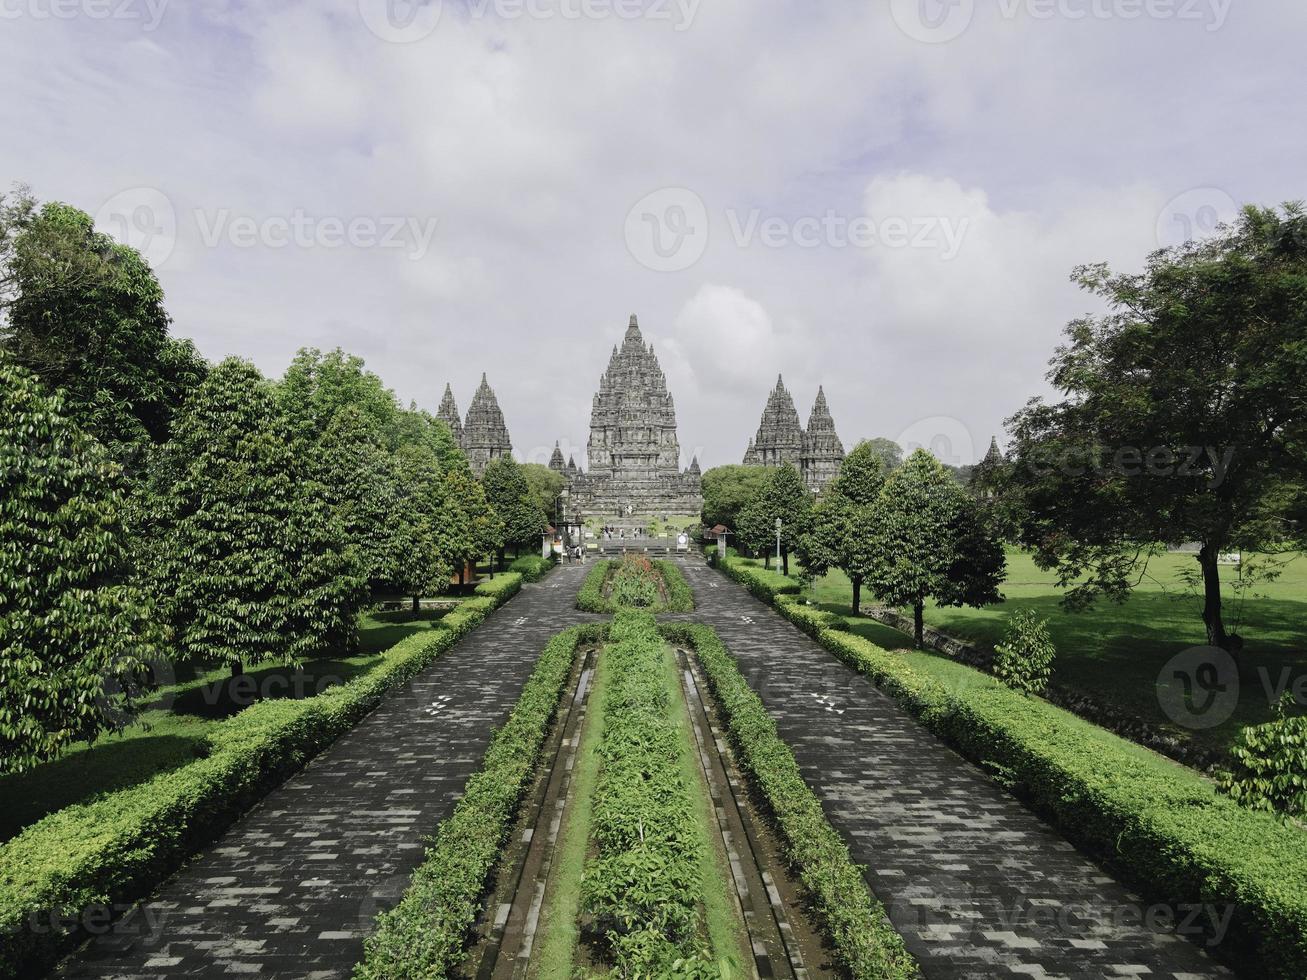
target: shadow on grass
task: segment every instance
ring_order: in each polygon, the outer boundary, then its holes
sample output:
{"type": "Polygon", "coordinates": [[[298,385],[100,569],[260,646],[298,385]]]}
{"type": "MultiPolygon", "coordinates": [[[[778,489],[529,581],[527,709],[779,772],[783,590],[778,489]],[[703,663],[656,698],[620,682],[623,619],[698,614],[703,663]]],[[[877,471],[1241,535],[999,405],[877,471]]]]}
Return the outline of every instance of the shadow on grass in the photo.
{"type": "Polygon", "coordinates": [[[289,698],[299,700],[313,697],[332,687],[369,672],[380,657],[359,657],[344,660],[328,659],[308,662],[297,668],[281,665],[273,665],[249,670],[240,677],[227,677],[194,687],[178,695],[171,705],[172,713],[217,720],[230,717],[259,701],[289,698]]]}
{"type": "Polygon", "coordinates": [[[110,737],[97,742],[90,748],[71,752],[30,772],[0,777],[0,794],[6,801],[0,811],[0,841],[8,840],[30,824],[49,814],[103,792],[127,788],[146,781],[159,773],[175,769],[194,761],[205,738],[162,733],[121,739],[110,737]]]}

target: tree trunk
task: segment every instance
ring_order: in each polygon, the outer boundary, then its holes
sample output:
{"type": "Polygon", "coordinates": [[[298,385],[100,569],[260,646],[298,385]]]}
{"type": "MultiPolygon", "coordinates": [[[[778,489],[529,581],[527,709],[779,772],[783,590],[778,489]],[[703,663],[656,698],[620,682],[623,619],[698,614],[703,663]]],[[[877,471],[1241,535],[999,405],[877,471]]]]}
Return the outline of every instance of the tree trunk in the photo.
{"type": "Polygon", "coordinates": [[[413,595],[411,602],[411,610],[413,614],[418,614],[420,611],[420,599],[418,595],[413,595]]]}
{"type": "Polygon", "coordinates": [[[466,565],[466,560],[461,560],[458,573],[458,580],[460,587],[465,585],[466,565]]]}
{"type": "Polygon", "coordinates": [[[241,660],[237,659],[231,663],[231,674],[232,678],[240,677],[244,672],[241,660]]]}
{"type": "Polygon", "coordinates": [[[916,649],[921,649],[924,644],[924,601],[919,599],[914,603],[914,641],[916,649]]]}
{"type": "Polygon", "coordinates": [[[788,549],[782,549],[781,555],[782,563],[782,571],[784,575],[788,576],[789,572],[788,567],[789,554],[788,549]]]}
{"type": "Polygon", "coordinates": [[[1208,645],[1229,651],[1231,647],[1230,637],[1225,630],[1222,613],[1222,603],[1218,561],[1219,547],[1213,544],[1204,544],[1200,550],[1198,558],[1202,572],[1204,593],[1204,603],[1202,617],[1206,627],[1208,645]]]}
{"type": "Polygon", "coordinates": [[[771,568],[770,562],[771,558],[771,551],[767,550],[764,554],[764,568],[770,570],[771,568]]]}
{"type": "Polygon", "coordinates": [[[852,613],[856,615],[860,613],[860,594],[862,582],[861,577],[854,577],[851,579],[852,587],[852,613]]]}

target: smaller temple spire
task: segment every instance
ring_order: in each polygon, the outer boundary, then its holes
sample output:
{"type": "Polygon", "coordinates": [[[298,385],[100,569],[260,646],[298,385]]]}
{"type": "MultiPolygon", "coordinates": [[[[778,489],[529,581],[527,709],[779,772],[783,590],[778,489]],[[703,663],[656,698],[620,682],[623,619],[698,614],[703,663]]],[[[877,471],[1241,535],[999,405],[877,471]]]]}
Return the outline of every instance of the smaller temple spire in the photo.
{"type": "Polygon", "coordinates": [[[461,446],[463,437],[463,426],[452,391],[450,384],[447,382],[436,416],[439,420],[444,422],[450,430],[456,442],[461,446]]]}
{"type": "Polygon", "coordinates": [[[559,441],[556,441],[554,449],[548,464],[549,469],[553,470],[560,473],[564,471],[565,465],[562,454],[559,441]]]}

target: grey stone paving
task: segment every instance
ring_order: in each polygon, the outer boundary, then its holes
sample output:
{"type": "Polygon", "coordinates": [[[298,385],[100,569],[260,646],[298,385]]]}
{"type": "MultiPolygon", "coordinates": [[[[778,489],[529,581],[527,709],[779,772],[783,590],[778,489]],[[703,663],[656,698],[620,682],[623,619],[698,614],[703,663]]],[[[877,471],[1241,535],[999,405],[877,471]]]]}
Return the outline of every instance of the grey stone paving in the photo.
{"type": "Polygon", "coordinates": [[[697,612],[671,618],[699,620],[715,627],[773,717],[832,822],[850,844],[855,860],[869,867],[869,882],[929,978],[1033,977],[1141,977],[1177,980],[1232,976],[1195,944],[1166,930],[1166,922],[1181,923],[1192,914],[1221,916],[1226,910],[1150,907],[1097,867],[990,779],[923,729],[884,694],[734,582],[692,559],[683,565],[696,597],[697,612]]]}
{"type": "Polygon", "coordinates": [[[66,959],[53,975],[68,978],[146,978],[256,976],[328,979],[349,976],[377,910],[394,904],[423,853],[423,840],[449,812],[481,760],[493,727],[503,723],[549,636],[588,617],[573,608],[585,567],[563,566],[507,603],[438,660],[234,825],[215,845],[166,881],[154,896],[66,959]]]}

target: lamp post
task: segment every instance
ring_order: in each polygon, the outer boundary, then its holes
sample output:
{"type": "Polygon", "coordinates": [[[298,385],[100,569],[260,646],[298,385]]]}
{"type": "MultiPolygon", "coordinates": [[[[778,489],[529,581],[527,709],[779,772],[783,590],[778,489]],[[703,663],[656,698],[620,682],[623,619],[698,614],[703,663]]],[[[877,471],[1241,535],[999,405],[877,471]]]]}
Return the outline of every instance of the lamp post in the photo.
{"type": "Polygon", "coordinates": [[[776,539],[776,559],[779,567],[781,559],[782,518],[777,517],[775,521],[776,539]]]}

